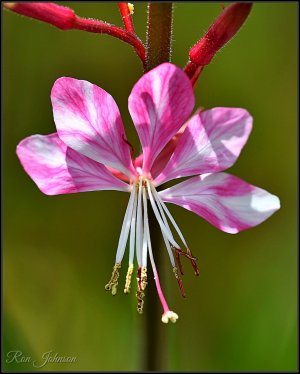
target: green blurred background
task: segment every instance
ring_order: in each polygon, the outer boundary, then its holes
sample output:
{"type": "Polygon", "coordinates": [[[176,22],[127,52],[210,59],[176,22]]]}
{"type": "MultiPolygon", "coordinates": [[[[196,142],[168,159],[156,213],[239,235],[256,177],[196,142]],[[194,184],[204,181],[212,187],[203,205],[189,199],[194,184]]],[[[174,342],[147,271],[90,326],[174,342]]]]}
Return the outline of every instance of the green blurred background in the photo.
{"type": "MultiPolygon", "coordinates": [[[[52,86],[57,77],[66,76],[88,80],[100,86],[112,94],[119,106],[129,136],[138,149],[137,138],[127,110],[127,99],[133,85],[142,74],[141,64],[130,46],[108,36],[85,33],[80,31],[61,31],[53,27],[3,10],[3,186],[4,334],[4,362],[8,351],[19,350],[40,362],[43,353],[52,350],[62,356],[77,356],[76,364],[49,363],[39,370],[55,370],[127,371],[144,369],[144,317],[136,314],[134,293],[127,297],[121,292],[114,298],[103,289],[110,276],[122,221],[128,198],[126,194],[107,191],[50,197],[42,194],[21,167],[15,153],[16,146],[21,139],[33,134],[47,134],[55,131],[49,94],[52,86]]],[[[222,233],[197,216],[176,206],[170,208],[199,261],[201,276],[196,278],[186,262],[184,280],[187,300],[181,298],[168,261],[166,251],[162,279],[171,308],[181,316],[176,325],[161,325],[159,311],[154,319],[160,334],[156,344],[161,344],[157,370],[195,371],[292,371],[297,369],[296,344],[297,316],[297,233],[296,147],[297,131],[297,3],[256,3],[245,26],[204,71],[195,91],[198,105],[206,107],[226,106],[247,108],[254,117],[253,132],[237,163],[231,168],[230,172],[279,196],[281,200],[282,209],[260,226],[236,235],[222,233]]],[[[186,64],[188,49],[197,41],[220,11],[220,3],[175,3],[172,62],[182,67],[186,64]]],[[[122,25],[116,3],[66,3],[61,4],[72,7],[78,15],[96,18],[122,25]]],[[[136,3],[134,19],[138,35],[145,41],[146,3],[136,3]]],[[[35,370],[31,363],[13,363],[4,365],[6,371],[35,370]]],[[[126,270],[122,270],[120,281],[124,282],[126,270]]],[[[146,295],[146,303],[152,302],[146,295]]]]}

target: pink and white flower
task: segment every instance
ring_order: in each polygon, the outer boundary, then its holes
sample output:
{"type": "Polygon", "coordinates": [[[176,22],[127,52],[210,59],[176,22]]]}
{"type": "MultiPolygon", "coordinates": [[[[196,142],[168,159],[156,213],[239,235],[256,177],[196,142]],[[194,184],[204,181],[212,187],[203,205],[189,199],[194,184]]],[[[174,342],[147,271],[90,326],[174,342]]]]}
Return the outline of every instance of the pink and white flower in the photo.
{"type": "Polygon", "coordinates": [[[197,265],[184,237],[164,202],[179,205],[199,215],[221,230],[233,234],[259,224],[280,208],[279,198],[223,171],[234,164],[247,140],[252,128],[252,118],[246,110],[235,108],[218,108],[197,112],[190,118],[195,103],[192,86],[187,76],[181,69],[170,63],[164,63],[141,77],[134,87],[129,97],[129,111],[141,142],[142,154],[137,159],[132,158],[130,144],[127,140],[121,117],[114,99],[104,90],[86,81],[63,77],[56,81],[51,92],[51,97],[57,132],[49,135],[33,135],[21,141],[17,148],[17,154],[24,168],[43,193],[51,195],[100,190],[114,190],[128,192],[130,196],[122,227],[118,245],[115,264],[111,278],[106,288],[116,295],[120,268],[126,247],[129,241],[129,264],[124,292],[129,293],[135,256],[138,264],[138,311],[142,313],[144,292],[147,282],[147,261],[150,260],[157,290],[163,309],[162,322],[177,321],[178,315],[170,310],[163,294],[154,260],[148,221],[148,207],[152,208],[158,222],[175,275],[184,296],[184,292],[177,265],[182,273],[180,257],[185,255],[191,262],[197,275],[197,265]],[[156,188],[169,180],[189,176],[193,177],[159,192],[156,188]],[[174,230],[182,242],[184,251],[174,237],[174,230]]]}

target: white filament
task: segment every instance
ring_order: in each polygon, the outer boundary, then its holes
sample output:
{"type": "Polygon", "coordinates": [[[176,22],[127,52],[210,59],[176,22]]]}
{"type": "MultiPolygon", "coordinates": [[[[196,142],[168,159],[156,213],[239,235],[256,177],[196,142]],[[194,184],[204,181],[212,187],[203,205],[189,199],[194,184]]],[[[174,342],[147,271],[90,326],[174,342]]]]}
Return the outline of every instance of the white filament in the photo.
{"type": "Polygon", "coordinates": [[[134,201],[133,213],[131,222],[130,231],[130,243],[129,262],[129,266],[133,264],[134,258],[135,240],[136,227],[137,209],[137,196],[134,201]]]}
{"type": "Polygon", "coordinates": [[[147,267],[147,248],[148,244],[149,228],[148,220],[147,201],[146,192],[144,186],[143,189],[143,208],[144,228],[144,232],[142,250],[142,265],[143,267],[147,267]]]}
{"type": "Polygon", "coordinates": [[[154,194],[157,201],[162,207],[168,216],[173,225],[179,236],[186,248],[188,247],[183,235],[180,230],[178,226],[168,209],[165,204],[160,197],[156,190],[152,185],[151,187],[152,189],[154,194]]]}
{"type": "Polygon", "coordinates": [[[118,246],[116,257],[116,263],[121,263],[121,262],[123,258],[126,247],[127,242],[130,228],[134,203],[136,196],[136,191],[134,187],[133,186],[128,204],[123,222],[120,236],[118,246]]]}
{"type": "Polygon", "coordinates": [[[142,238],[143,234],[142,221],[142,200],[141,202],[142,194],[142,181],[140,178],[139,185],[138,197],[137,210],[136,231],[136,253],[138,265],[141,266],[141,262],[142,260],[141,256],[142,246],[142,238]]]}
{"type": "MultiPolygon", "coordinates": [[[[162,231],[163,238],[169,255],[172,266],[174,267],[176,266],[175,261],[171,247],[169,242],[164,233],[162,231]]],[[[156,200],[158,208],[164,223],[167,229],[172,233],[166,218],[162,207],[159,201],[157,200],[156,200]]],[[[156,193],[155,187],[154,190],[156,193]]],[[[155,195],[154,196],[155,198],[155,195]]]]}
{"type": "Polygon", "coordinates": [[[154,274],[156,274],[156,268],[153,256],[148,218],[147,196],[149,198],[153,211],[161,229],[162,234],[172,266],[176,267],[172,246],[180,248],[173,236],[168,220],[169,219],[185,246],[187,247],[186,242],[179,228],[171,214],[160,197],[152,183],[148,180],[140,177],[138,183],[133,185],[123,222],[116,255],[116,263],[121,263],[123,258],[129,236],[130,234],[129,245],[129,265],[132,265],[134,261],[134,255],[136,254],[137,261],[139,266],[147,267],[147,259],[149,255],[154,274]]]}
{"type": "Polygon", "coordinates": [[[152,208],[157,219],[161,229],[164,233],[168,239],[170,243],[171,243],[177,248],[179,248],[179,246],[174,239],[170,230],[169,231],[163,222],[158,211],[152,194],[150,186],[150,184],[147,180],[148,193],[152,207],[152,208]]]}

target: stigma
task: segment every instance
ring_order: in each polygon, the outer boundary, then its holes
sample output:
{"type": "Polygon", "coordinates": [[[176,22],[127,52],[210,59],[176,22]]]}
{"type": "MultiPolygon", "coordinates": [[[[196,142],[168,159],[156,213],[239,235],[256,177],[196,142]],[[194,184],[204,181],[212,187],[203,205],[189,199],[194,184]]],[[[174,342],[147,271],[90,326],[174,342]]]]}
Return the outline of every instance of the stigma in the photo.
{"type": "Polygon", "coordinates": [[[185,293],[179,271],[183,276],[183,270],[181,262],[181,256],[185,257],[190,260],[196,275],[200,274],[196,264],[196,259],[192,254],[177,224],[156,190],[151,179],[143,176],[141,170],[137,170],[139,176],[132,182],[130,196],[123,222],[117,249],[116,258],[111,278],[105,288],[115,295],[117,291],[119,272],[127,247],[129,248],[129,261],[124,290],[125,295],[130,293],[135,261],[137,262],[137,283],[136,287],[137,309],[139,314],[143,314],[144,303],[144,299],[148,282],[148,260],[149,260],[158,296],[162,306],[163,311],[161,319],[164,324],[170,322],[175,323],[178,318],[177,314],[170,310],[162,290],[153,252],[151,241],[148,217],[148,208],[152,209],[160,228],[168,256],[170,260],[174,275],[179,287],[182,296],[185,297],[185,293]],[[174,230],[186,250],[183,250],[174,237],[173,232],[174,230]]]}

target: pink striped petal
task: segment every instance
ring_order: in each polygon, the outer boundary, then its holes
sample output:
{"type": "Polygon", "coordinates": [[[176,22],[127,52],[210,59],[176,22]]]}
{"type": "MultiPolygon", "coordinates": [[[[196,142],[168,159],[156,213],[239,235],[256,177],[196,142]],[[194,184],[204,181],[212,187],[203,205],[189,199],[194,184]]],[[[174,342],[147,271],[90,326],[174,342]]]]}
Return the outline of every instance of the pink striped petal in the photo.
{"type": "Polygon", "coordinates": [[[193,90],[190,81],[184,72],[179,68],[169,63],[164,63],[155,68],[141,77],[134,87],[129,97],[129,110],[139,136],[142,145],[144,157],[143,168],[145,172],[149,172],[155,159],[165,146],[177,132],[187,119],[193,109],[195,100],[193,90]]]}
{"type": "Polygon", "coordinates": [[[242,180],[226,173],[217,173],[215,174],[208,174],[191,178],[159,193],[163,200],[183,207],[199,215],[205,219],[220,230],[233,234],[257,225],[264,221],[280,208],[280,200],[275,196],[262,189],[249,184],[242,180]]]}
{"type": "Polygon", "coordinates": [[[218,172],[226,169],[233,165],[247,141],[252,128],[252,118],[246,110],[235,108],[216,108],[195,114],[188,122],[187,126],[178,143],[175,150],[168,163],[160,175],[156,179],[154,184],[158,185],[172,179],[198,174],[218,172]]]}
{"type": "Polygon", "coordinates": [[[66,146],[61,140],[56,133],[48,135],[33,135],[21,141],[17,147],[17,154],[25,170],[34,181],[42,192],[48,195],[66,194],[79,192],[101,190],[110,190],[129,191],[129,185],[116,178],[109,172],[105,166],[81,154],[66,146]]]}
{"type": "Polygon", "coordinates": [[[106,91],[86,81],[63,77],[55,82],[51,93],[51,97],[53,108],[54,118],[59,136],[63,141],[67,145],[78,152],[94,160],[116,169],[129,176],[136,174],[132,164],[130,152],[130,148],[126,142],[125,132],[121,117],[117,106],[113,98],[106,91]]]}

